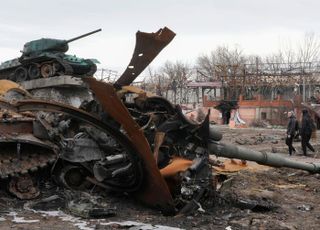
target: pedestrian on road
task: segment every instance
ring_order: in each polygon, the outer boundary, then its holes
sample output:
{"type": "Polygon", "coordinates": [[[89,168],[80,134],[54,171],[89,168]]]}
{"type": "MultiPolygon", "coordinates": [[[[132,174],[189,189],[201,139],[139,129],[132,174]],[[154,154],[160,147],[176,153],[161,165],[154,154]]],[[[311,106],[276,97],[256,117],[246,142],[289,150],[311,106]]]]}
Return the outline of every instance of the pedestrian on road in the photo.
{"type": "Polygon", "coordinates": [[[293,140],[296,134],[296,132],[298,128],[299,127],[298,122],[293,111],[289,111],[291,112],[288,112],[288,117],[289,119],[287,127],[287,132],[286,143],[288,146],[289,150],[289,154],[291,157],[292,153],[292,152],[296,152],[295,148],[292,146],[293,140]]]}
{"type": "Polygon", "coordinates": [[[304,156],[308,155],[307,154],[307,146],[312,152],[316,152],[315,151],[313,147],[309,142],[312,134],[312,132],[315,128],[314,122],[313,121],[309,113],[308,114],[308,110],[304,110],[301,112],[303,112],[301,124],[301,129],[300,133],[301,137],[301,143],[304,156]]]}

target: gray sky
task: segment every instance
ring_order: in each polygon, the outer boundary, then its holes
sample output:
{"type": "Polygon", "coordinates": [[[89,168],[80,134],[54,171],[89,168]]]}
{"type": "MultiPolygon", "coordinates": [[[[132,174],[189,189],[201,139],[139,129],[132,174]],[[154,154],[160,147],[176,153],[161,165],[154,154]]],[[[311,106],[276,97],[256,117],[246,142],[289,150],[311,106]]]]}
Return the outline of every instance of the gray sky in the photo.
{"type": "Polygon", "coordinates": [[[97,58],[102,63],[101,67],[120,70],[126,67],[131,57],[135,42],[135,31],[140,30],[146,32],[155,32],[161,27],[167,26],[178,34],[175,38],[154,61],[153,66],[159,66],[167,60],[175,61],[179,60],[186,61],[192,64],[200,54],[208,53],[219,45],[238,46],[247,54],[257,54],[264,55],[277,50],[281,41],[289,41],[294,42],[302,39],[305,32],[315,32],[317,36],[320,31],[320,13],[319,15],[320,1],[314,0],[266,0],[262,1],[252,0],[161,0],[157,1],[147,0],[134,1],[114,0],[27,0],[1,1],[0,16],[0,62],[19,56],[24,43],[28,41],[44,37],[67,39],[102,27],[102,32],[75,42],[71,44],[68,53],[87,58],[97,58]]]}

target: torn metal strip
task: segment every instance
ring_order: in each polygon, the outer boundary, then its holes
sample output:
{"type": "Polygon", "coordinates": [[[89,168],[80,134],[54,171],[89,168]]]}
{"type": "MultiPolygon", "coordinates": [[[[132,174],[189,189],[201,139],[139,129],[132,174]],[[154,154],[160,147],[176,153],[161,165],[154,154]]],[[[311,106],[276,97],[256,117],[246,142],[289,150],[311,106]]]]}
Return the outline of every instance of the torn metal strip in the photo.
{"type": "Polygon", "coordinates": [[[104,110],[123,127],[132,143],[137,151],[137,153],[143,161],[143,166],[146,171],[143,185],[142,185],[140,190],[135,194],[138,199],[149,205],[158,207],[165,213],[170,214],[174,214],[174,206],[172,197],[166,183],[161,175],[154,158],[148,142],[143,132],[138,124],[134,120],[125,106],[118,97],[114,87],[110,84],[100,82],[93,78],[85,78],[84,81],[89,84],[91,89],[104,110]]]}

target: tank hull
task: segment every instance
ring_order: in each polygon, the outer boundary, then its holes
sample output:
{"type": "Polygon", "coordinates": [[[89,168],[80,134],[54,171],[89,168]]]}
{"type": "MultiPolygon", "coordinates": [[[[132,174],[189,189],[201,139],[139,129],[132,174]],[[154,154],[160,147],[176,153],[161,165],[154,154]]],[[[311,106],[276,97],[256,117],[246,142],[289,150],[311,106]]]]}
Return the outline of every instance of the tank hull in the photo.
{"type": "Polygon", "coordinates": [[[97,67],[93,60],[80,58],[73,55],[67,55],[59,53],[44,53],[38,56],[27,58],[18,58],[10,60],[5,62],[0,65],[0,79],[8,79],[17,82],[21,82],[34,79],[41,78],[46,78],[55,76],[68,75],[73,75],[77,77],[93,76],[97,69],[97,67]]]}

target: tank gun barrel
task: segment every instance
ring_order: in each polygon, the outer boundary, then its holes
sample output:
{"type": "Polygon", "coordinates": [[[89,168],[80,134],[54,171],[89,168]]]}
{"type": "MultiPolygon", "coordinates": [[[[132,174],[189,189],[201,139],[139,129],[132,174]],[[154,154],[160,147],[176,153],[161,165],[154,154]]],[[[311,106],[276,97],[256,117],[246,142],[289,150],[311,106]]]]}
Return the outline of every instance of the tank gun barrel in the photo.
{"type": "Polygon", "coordinates": [[[217,141],[210,139],[208,145],[209,152],[217,156],[229,158],[234,158],[244,160],[254,161],[259,164],[271,166],[276,167],[284,167],[304,170],[313,173],[320,173],[320,164],[314,163],[308,163],[295,161],[281,156],[278,154],[257,151],[248,149],[241,147],[235,145],[222,143],[217,141]]]}
{"type": "Polygon", "coordinates": [[[82,38],[93,34],[101,31],[103,29],[99,29],[92,31],[88,33],[75,37],[65,41],[68,43],[69,43],[82,38]]]}

